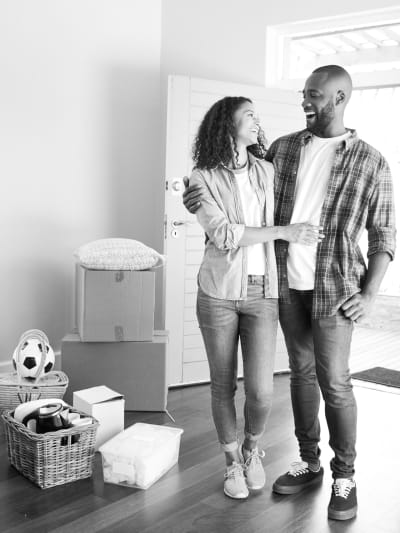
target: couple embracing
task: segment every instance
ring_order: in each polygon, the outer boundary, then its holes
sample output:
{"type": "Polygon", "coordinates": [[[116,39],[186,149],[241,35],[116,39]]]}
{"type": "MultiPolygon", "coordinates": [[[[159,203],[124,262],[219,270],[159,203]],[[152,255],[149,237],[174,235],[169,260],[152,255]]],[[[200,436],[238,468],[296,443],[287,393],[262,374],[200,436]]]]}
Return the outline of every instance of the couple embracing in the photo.
{"type": "Polygon", "coordinates": [[[356,131],[344,127],[344,112],[352,91],[351,77],[341,66],[329,65],[315,70],[305,82],[302,105],[306,121],[305,130],[276,139],[268,149],[252,102],[246,97],[227,97],[215,103],[205,115],[195,140],[193,155],[195,166],[183,198],[186,208],[196,215],[206,234],[205,252],[198,276],[197,314],[210,368],[212,413],[219,441],[226,458],[224,493],[231,498],[242,499],[265,485],[264,454],[257,444],[265,429],[272,402],[274,359],[278,318],[282,327],[289,356],[291,398],[300,456],[273,484],[273,491],[282,494],[294,494],[320,482],[324,473],[320,458],[320,428],[318,416],[321,390],[334,458],[330,462],[333,479],[331,498],[328,507],[328,518],[340,520],[352,519],[358,511],[354,476],[357,409],[350,378],[349,359],[353,325],[369,312],[389,263],[394,258],[395,238],[392,181],[387,163],[380,153],[358,137],[356,131]],[[238,340],[242,348],[245,398],[243,443],[238,443],[235,403],[238,340]],[[368,233],[368,266],[364,262],[358,243],[365,228],[368,233]]]}

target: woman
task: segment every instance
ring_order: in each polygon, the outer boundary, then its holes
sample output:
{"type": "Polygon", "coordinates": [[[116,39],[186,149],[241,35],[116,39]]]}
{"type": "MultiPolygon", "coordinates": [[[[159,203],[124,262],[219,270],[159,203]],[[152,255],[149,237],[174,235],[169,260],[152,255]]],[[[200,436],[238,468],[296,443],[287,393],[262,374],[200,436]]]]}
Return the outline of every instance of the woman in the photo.
{"type": "Polygon", "coordinates": [[[198,278],[197,316],[204,342],[210,369],[213,418],[221,447],[225,454],[226,464],[224,491],[227,496],[238,499],[247,498],[250,489],[261,489],[265,483],[265,475],[261,460],[265,453],[258,450],[257,443],[263,433],[271,405],[273,385],[273,372],[278,314],[278,292],[276,266],[273,240],[278,239],[310,245],[319,239],[319,228],[306,223],[279,227],[273,226],[273,166],[262,158],[266,151],[263,135],[251,101],[243,97],[226,97],[214,104],[206,114],[200,126],[194,143],[193,156],[195,167],[190,179],[190,185],[200,185],[202,189],[202,201],[196,215],[206,234],[206,247],[198,278]],[[237,376],[237,350],[240,337],[243,359],[245,401],[244,412],[245,424],[243,445],[239,448],[236,423],[235,396],[237,376]]]}

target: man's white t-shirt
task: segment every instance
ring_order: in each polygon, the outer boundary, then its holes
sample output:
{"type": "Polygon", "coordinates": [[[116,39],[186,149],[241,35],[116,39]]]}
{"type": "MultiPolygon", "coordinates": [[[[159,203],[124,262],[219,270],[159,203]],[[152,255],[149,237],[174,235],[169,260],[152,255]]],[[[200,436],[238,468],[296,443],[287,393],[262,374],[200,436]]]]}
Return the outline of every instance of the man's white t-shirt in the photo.
{"type": "MultiPolygon", "coordinates": [[[[313,135],[309,142],[302,147],[296,185],[294,206],[291,223],[309,222],[314,225],[319,225],[323,205],[326,195],[336,149],[343,140],[350,136],[350,131],[340,136],[329,138],[323,138],[313,135]]],[[[314,290],[314,283],[317,247],[317,243],[311,246],[294,243],[290,243],[288,251],[288,280],[290,288],[300,290],[314,290]]]]}
{"type": "MultiPolygon", "coordinates": [[[[252,187],[250,182],[248,168],[242,169],[235,169],[234,173],[239,192],[243,210],[244,218],[244,222],[246,226],[255,227],[262,227],[262,207],[259,202],[256,193],[252,187]]],[[[265,262],[266,264],[265,248],[263,243],[247,246],[248,270],[248,274],[257,275],[265,275],[265,262]]]]}

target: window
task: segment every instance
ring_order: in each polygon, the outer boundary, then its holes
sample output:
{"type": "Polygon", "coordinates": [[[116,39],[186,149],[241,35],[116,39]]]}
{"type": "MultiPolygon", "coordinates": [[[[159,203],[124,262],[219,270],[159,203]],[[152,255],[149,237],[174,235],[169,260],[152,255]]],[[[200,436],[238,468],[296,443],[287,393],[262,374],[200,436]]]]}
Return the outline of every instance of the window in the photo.
{"type": "Polygon", "coordinates": [[[325,19],[267,27],[266,56],[266,85],[298,89],[312,70],[324,64],[338,64],[347,69],[352,75],[355,86],[360,87],[400,85],[400,7],[370,12],[357,13],[350,16],[325,19]]]}
{"type": "Polygon", "coordinates": [[[324,64],[339,64],[351,73],[368,73],[381,71],[400,70],[400,23],[366,27],[361,28],[314,35],[293,37],[289,43],[289,58],[286,72],[289,79],[304,78],[315,68],[324,64]]]}

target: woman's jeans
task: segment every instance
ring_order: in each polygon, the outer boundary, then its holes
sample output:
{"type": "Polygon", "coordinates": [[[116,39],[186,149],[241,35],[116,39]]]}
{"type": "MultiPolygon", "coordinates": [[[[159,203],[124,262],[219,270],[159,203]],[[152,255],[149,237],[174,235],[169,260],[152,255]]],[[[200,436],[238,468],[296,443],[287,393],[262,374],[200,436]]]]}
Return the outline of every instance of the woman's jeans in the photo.
{"type": "Polygon", "coordinates": [[[210,369],[212,408],[213,417],[221,447],[225,452],[237,450],[238,444],[235,402],[234,398],[237,387],[237,364],[238,342],[240,337],[243,361],[245,399],[244,412],[246,438],[255,441],[263,434],[266,422],[272,403],[274,363],[278,317],[278,299],[265,299],[263,293],[263,284],[259,280],[260,276],[249,277],[248,296],[246,300],[223,300],[210,297],[199,289],[197,300],[197,315],[204,342],[210,369]]]}
{"type": "Polygon", "coordinates": [[[351,382],[349,368],[349,359],[353,325],[352,321],[344,316],[340,309],[335,316],[319,319],[311,319],[313,291],[304,291],[290,290],[291,304],[280,304],[279,312],[281,325],[289,354],[289,361],[291,372],[291,395],[295,426],[295,431],[299,444],[301,458],[312,466],[319,466],[319,453],[320,427],[318,417],[320,402],[320,388],[325,402],[325,412],[330,438],[329,443],[334,452],[334,457],[331,462],[333,478],[351,478],[354,473],[357,409],[351,382]]]}

